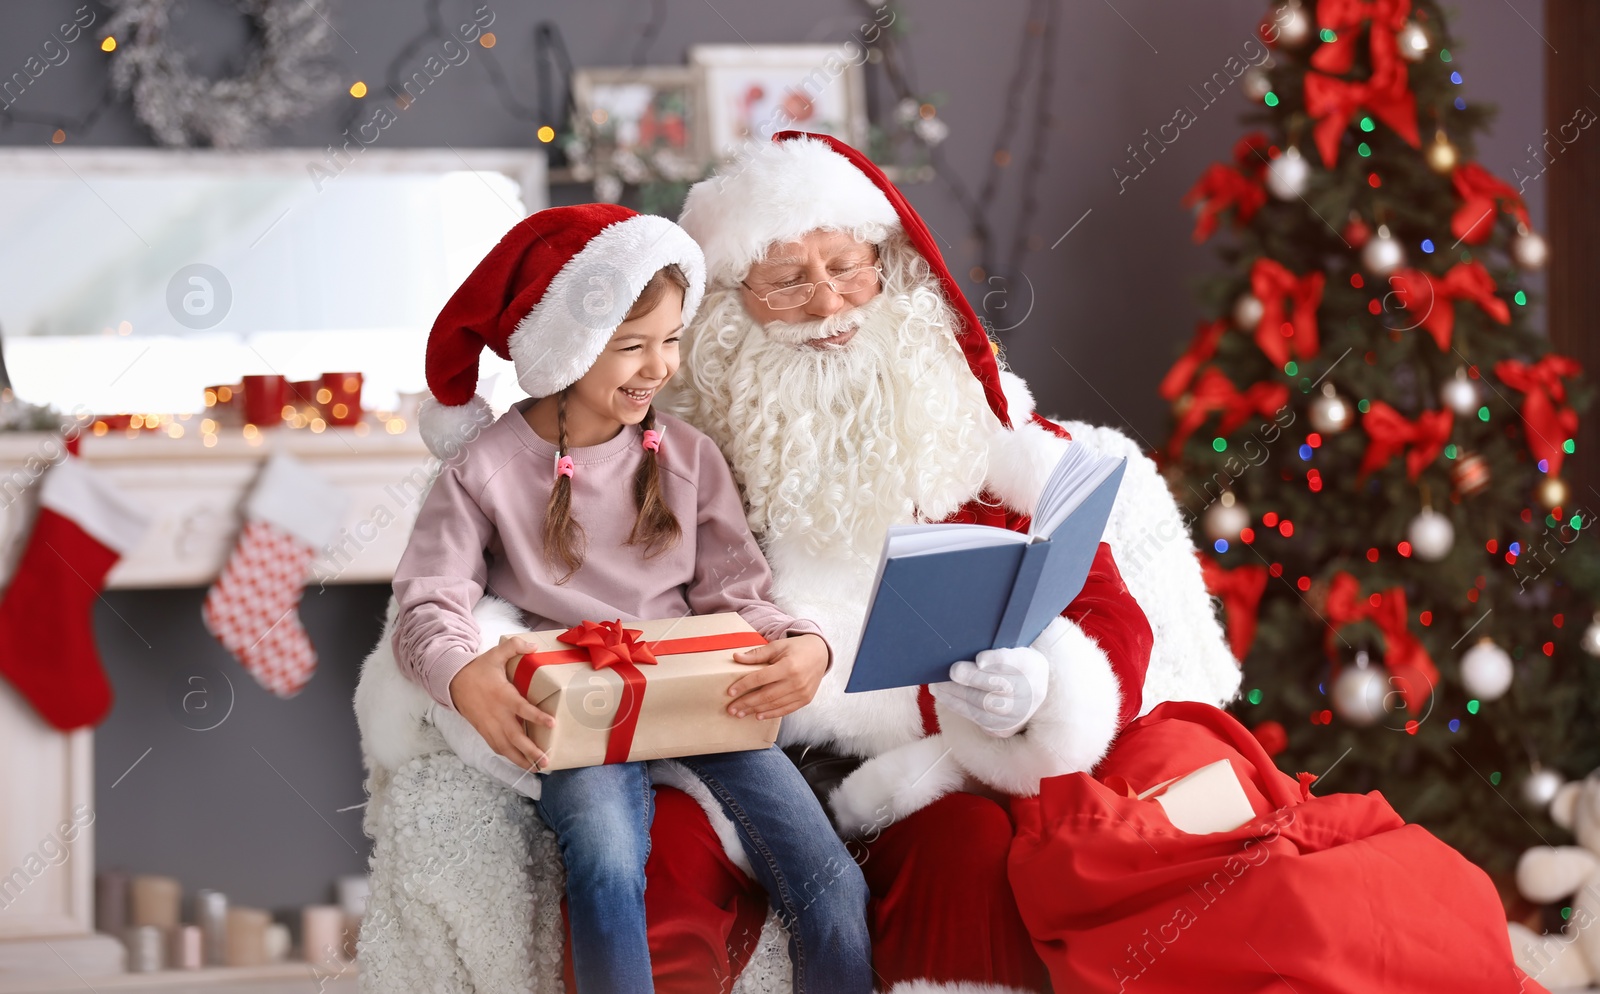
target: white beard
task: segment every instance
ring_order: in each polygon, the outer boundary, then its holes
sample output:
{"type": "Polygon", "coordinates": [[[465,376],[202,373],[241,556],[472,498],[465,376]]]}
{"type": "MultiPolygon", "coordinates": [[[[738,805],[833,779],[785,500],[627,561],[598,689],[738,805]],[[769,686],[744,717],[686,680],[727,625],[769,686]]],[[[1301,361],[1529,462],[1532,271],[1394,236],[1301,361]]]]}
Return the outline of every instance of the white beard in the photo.
{"type": "Polygon", "coordinates": [[[890,524],[942,520],[981,491],[988,467],[988,439],[1001,428],[954,337],[955,318],[932,277],[893,264],[892,245],[885,247],[885,289],[865,305],[819,323],[760,325],[749,317],[737,289],[711,288],[689,337],[680,385],[668,404],[719,444],[744,492],[750,527],[769,550],[778,542],[811,554],[875,564],[890,524]],[[798,343],[852,326],[859,330],[845,346],[817,348],[798,343]]]}

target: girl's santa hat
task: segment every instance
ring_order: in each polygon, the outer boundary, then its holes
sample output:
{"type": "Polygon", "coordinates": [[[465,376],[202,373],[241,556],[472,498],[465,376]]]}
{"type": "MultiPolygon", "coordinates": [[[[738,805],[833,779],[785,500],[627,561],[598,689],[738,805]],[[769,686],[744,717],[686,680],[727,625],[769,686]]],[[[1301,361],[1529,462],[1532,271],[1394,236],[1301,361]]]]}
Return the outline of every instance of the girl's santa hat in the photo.
{"type": "Polygon", "coordinates": [[[427,347],[425,375],[433,396],[424,401],[419,416],[421,434],[429,450],[442,459],[454,454],[494,417],[486,401],[475,394],[479,360],[483,347],[514,363],[519,385],[533,398],[554,394],[576,382],[593,365],[649,280],[665,266],[676,264],[689,282],[681,309],[685,324],[694,318],[703,294],[706,264],[700,248],[681,227],[665,219],[608,203],[549,208],[524,218],[501,239],[446,303],[433,326],[427,347]]]}
{"type": "Polygon", "coordinates": [[[931,268],[961,326],[953,330],[973,373],[981,383],[991,409],[1005,426],[1011,426],[993,347],[979,319],[949,272],[927,225],[886,175],[861,152],[830,136],[788,130],[775,135],[771,143],[750,146],[746,155],[690,189],[679,221],[704,250],[710,279],[724,286],[736,286],[775,243],[793,241],[817,229],[842,231],[879,245],[893,235],[902,235],[931,268]]]}

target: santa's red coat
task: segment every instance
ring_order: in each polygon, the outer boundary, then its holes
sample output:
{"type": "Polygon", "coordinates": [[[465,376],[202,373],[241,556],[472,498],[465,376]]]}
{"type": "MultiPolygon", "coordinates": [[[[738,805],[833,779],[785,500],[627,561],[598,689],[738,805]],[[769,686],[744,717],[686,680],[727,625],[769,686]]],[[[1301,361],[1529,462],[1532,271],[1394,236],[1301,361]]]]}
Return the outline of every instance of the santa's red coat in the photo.
{"type": "MultiPolygon", "coordinates": [[[[853,847],[874,898],[869,913],[876,968],[883,990],[901,981],[982,982],[1019,990],[1188,992],[1290,989],[1321,994],[1414,990],[1466,992],[1541,991],[1514,968],[1500,903],[1484,873],[1420,827],[1405,825],[1379,794],[1312,796],[1301,782],[1280,772],[1253,736],[1229,714],[1205,704],[1165,703],[1135,721],[1151,645],[1150,629],[1103,544],[1084,590],[1065,612],[1105,649],[1123,690],[1122,731],[1095,772],[1046,778],[1037,797],[993,799],[966,793],[949,794],[853,847]],[[1231,763],[1257,817],[1235,831],[1191,836],[1174,828],[1158,804],[1133,795],[1221,759],[1231,763]]],[[[731,862],[699,806],[674,790],[661,789],[645,892],[657,989],[662,992],[727,992],[752,952],[768,906],[765,891],[731,862]]],[[[1025,529],[1025,517],[975,501],[957,519],[1025,529]]]]}

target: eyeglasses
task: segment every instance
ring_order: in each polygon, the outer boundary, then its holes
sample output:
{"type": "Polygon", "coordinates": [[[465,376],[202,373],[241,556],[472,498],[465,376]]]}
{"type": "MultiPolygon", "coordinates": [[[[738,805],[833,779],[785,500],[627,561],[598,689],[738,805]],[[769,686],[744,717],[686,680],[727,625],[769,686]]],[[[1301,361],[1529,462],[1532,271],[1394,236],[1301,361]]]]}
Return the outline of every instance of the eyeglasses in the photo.
{"type": "Polygon", "coordinates": [[[827,285],[837,294],[844,295],[878,287],[882,276],[881,267],[875,264],[856,268],[840,274],[828,280],[801,284],[775,289],[763,295],[745,281],[740,284],[749,289],[768,307],[775,310],[793,309],[803,306],[812,299],[818,286],[827,285]]]}

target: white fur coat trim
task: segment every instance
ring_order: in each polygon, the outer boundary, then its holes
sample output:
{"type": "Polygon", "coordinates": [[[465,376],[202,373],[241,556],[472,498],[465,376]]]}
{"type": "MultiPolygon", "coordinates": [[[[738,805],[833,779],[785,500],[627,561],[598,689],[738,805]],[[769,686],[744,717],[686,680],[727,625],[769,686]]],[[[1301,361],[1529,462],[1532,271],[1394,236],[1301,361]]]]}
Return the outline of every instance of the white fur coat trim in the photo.
{"type": "Polygon", "coordinates": [[[888,994],[1034,994],[1021,989],[1003,986],[969,982],[939,982],[924,980],[903,981],[891,988],[888,994]]]}
{"type": "Polygon", "coordinates": [[[936,704],[942,735],[954,759],[966,770],[986,784],[1013,796],[1036,796],[1042,778],[1091,770],[1104,756],[1117,731],[1121,699],[1120,687],[1106,652],[1074,622],[1058,616],[1033,644],[1050,662],[1050,678],[1045,700],[1023,730],[1010,737],[993,737],[974,724],[936,704]]]}
{"type": "Polygon", "coordinates": [[[991,437],[986,485],[991,492],[1013,510],[1032,515],[1045,483],[1070,443],[1030,421],[1035,409],[1034,399],[1025,382],[1009,371],[1000,371],[1000,382],[1007,404],[1012,429],[1000,429],[991,437]]]}
{"type": "Polygon", "coordinates": [[[951,749],[941,734],[907,743],[869,759],[840,783],[829,796],[829,805],[841,835],[847,837],[872,835],[951,792],[960,790],[966,782],[966,774],[951,756],[951,749]]]}

